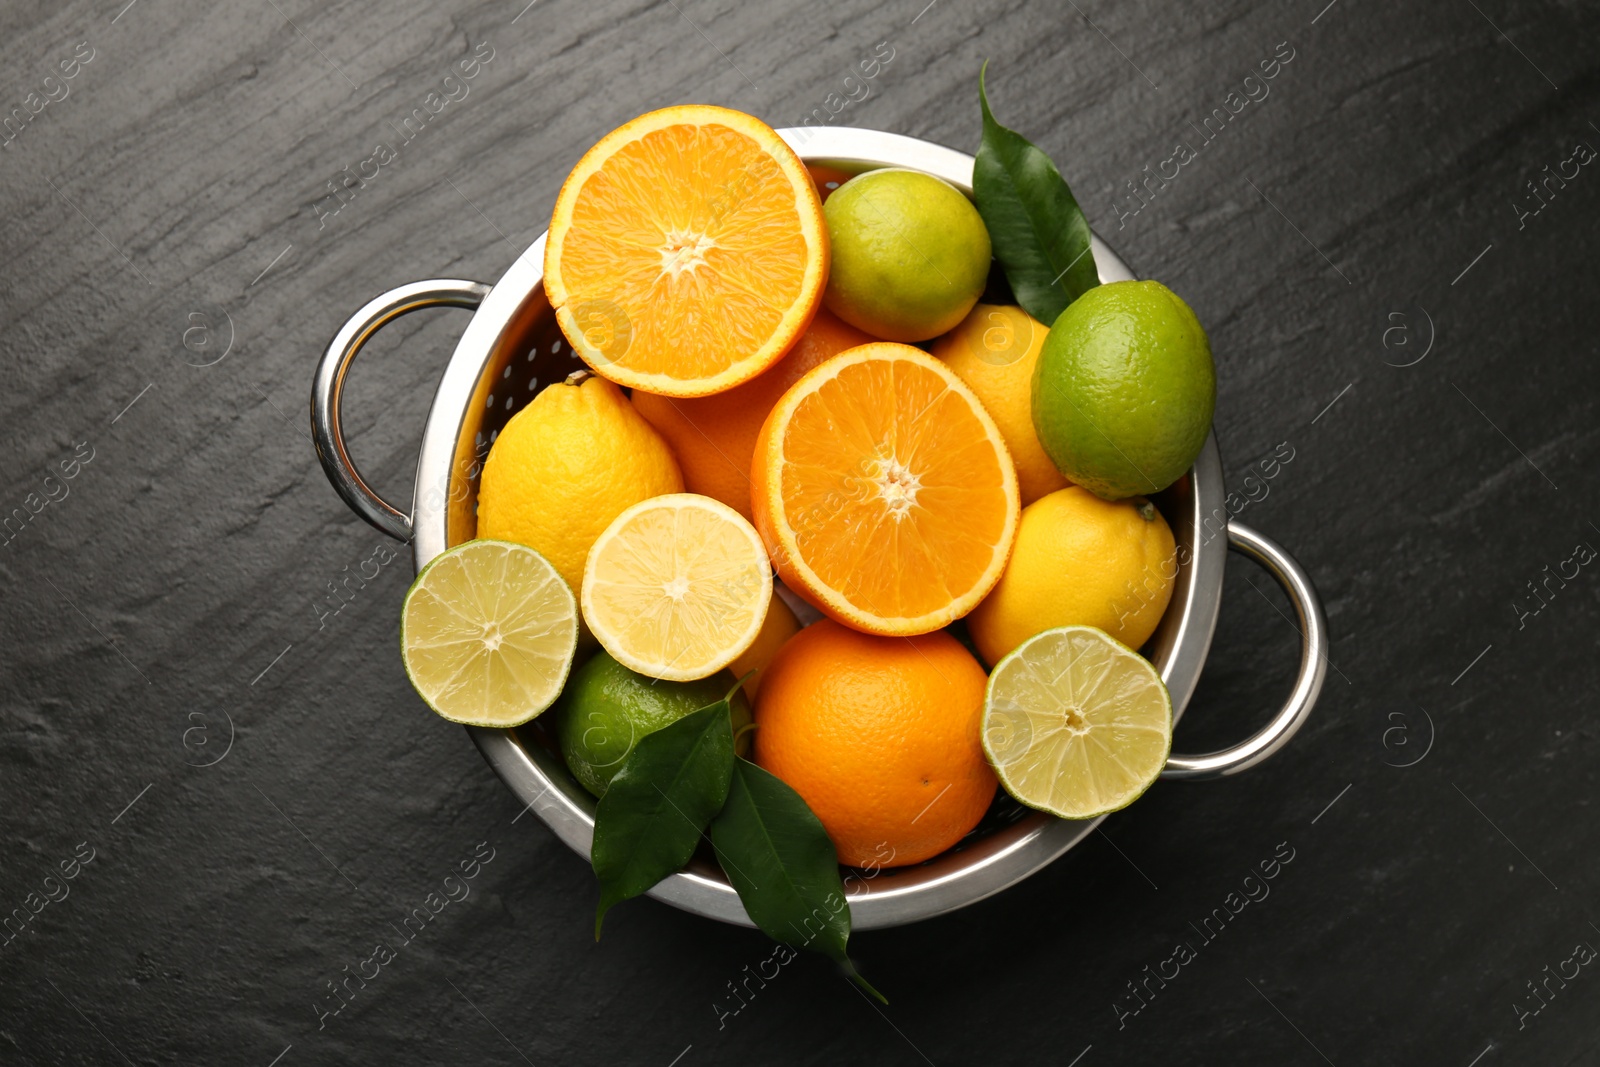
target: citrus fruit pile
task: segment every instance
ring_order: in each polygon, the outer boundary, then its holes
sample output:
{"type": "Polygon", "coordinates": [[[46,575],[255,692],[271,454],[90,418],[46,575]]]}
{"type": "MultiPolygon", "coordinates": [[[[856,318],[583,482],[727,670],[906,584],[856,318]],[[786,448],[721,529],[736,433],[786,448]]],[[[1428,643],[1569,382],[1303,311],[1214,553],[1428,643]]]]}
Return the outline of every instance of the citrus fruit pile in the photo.
{"type": "Polygon", "coordinates": [[[653,768],[674,768],[662,797],[697,780],[713,843],[739,841],[727,811],[793,790],[842,865],[905,866],[943,854],[978,826],[1001,786],[1021,803],[1066,818],[1091,818],[1125,806],[1152,784],[1168,757],[1173,711],[1158,673],[1138,652],[1162,621],[1179,568],[1172,530],[1149,498],[1189,470],[1209,431],[1216,386],[1207,337],[1187,304],[1155,281],[1102,284],[1075,294],[1048,326],[1015,303],[994,265],[1011,277],[1021,215],[912,169],[868,169],[842,182],[813,175],[779,134],[751,116],[712,106],[679,106],[649,113],[604,136],[577,164],[557,197],[545,250],[544,288],[563,332],[588,369],[543,389],[500,431],[481,474],[477,539],[442,555],[420,574],[404,608],[401,646],[416,689],[444,717],[483,726],[520,726],[544,711],[575,780],[600,799],[595,858],[613,901],[642,890],[619,841],[637,841],[652,811],[623,811],[653,768]],[[759,772],[721,770],[729,741],[759,772]]]}

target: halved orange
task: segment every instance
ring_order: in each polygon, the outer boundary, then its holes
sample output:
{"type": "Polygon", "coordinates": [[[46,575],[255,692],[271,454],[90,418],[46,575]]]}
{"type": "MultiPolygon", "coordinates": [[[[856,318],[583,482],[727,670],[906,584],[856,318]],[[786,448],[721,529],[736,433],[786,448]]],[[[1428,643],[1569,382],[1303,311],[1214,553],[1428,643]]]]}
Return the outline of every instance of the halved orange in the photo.
{"type": "Polygon", "coordinates": [[[877,341],[842,352],[803,377],[775,405],[758,438],[752,473],[754,522],[784,583],[827,615],[844,624],[869,633],[906,636],[937,630],[970,611],[1001,578],[1019,522],[1020,500],[1014,467],[998,428],[974,394],[943,363],[908,345],[877,341]]]}
{"type": "Polygon", "coordinates": [[[544,287],[565,336],[592,370],[620,384],[670,396],[700,396],[724,390],[754,377],[777,360],[804,329],[821,301],[829,261],[827,233],[816,188],[800,159],[775,131],[752,116],[720,107],[684,104],[644,114],[605,136],[581,158],[558,194],[545,250],[544,287]]]}

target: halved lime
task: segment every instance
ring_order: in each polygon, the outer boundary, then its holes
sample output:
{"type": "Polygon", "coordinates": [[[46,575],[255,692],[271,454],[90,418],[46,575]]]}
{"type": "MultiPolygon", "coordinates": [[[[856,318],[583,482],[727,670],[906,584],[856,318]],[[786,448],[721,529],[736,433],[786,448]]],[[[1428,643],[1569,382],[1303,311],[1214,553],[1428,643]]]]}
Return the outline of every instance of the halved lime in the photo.
{"type": "Polygon", "coordinates": [[[981,744],[1004,789],[1023,804],[1068,819],[1093,818],[1127,806],[1153,784],[1167,761],[1172,737],[1172,713],[1169,695],[1157,671],[1147,660],[1095,627],[1069,626],[1043,631],[1022,643],[995,666],[988,682],[981,744]]]}
{"type": "Polygon", "coordinates": [[[473,540],[439,555],[422,570],[408,591],[402,609],[400,640],[405,669],[418,694],[441,716],[454,722],[489,727],[513,727],[535,718],[557,699],[568,675],[578,640],[578,607],[573,592],[545,556],[526,546],[502,541],[473,540]]]}

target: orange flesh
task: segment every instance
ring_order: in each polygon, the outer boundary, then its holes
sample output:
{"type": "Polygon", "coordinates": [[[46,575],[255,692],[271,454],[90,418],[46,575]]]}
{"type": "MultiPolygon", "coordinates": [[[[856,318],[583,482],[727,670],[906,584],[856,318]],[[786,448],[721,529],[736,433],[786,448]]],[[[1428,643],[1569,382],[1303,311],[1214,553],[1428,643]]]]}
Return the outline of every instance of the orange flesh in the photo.
{"type": "Polygon", "coordinates": [[[794,182],[770,153],[752,137],[722,124],[677,124],[651,131],[621,145],[579,188],[562,239],[560,263],[567,307],[577,309],[594,301],[617,307],[625,317],[598,315],[605,326],[627,332],[626,344],[608,353],[625,372],[686,380],[713,379],[752,355],[783,329],[785,316],[808,296],[816,253],[804,236],[794,182]]]}
{"type": "MultiPolygon", "coordinates": [[[[792,551],[810,569],[812,581],[795,574],[801,588],[814,595],[818,585],[842,598],[866,619],[822,602],[818,606],[848,624],[878,632],[908,632],[888,620],[927,619],[915,632],[937,628],[971,609],[998,577],[1015,530],[1018,502],[1012,465],[996,430],[971,395],[923,354],[899,345],[877,344],[853,351],[913,352],[916,357],[854,359],[846,352],[795,386],[806,394],[793,404],[778,449],[762,458],[775,462],[777,516],[757,514],[764,536],[777,520],[792,538],[792,551]]],[[[773,551],[786,580],[796,569],[783,551],[773,551]]]]}

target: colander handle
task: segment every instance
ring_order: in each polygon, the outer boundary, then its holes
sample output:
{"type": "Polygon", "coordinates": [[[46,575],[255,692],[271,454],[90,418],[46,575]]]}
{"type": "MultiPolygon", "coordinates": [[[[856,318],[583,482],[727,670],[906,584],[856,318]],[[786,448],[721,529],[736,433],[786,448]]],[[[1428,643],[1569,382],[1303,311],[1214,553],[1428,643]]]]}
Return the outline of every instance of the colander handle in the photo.
{"type": "Polygon", "coordinates": [[[1181,780],[1207,780],[1233,775],[1254,766],[1275,753],[1298,731],[1310,714],[1321,691],[1327,670],[1327,626],[1321,604],[1309,577],[1292,556],[1274,542],[1249,527],[1235,522],[1228,526],[1230,547],[1261,564],[1282,586],[1294,607],[1303,641],[1301,661],[1296,683],[1287,702],[1262,730],[1237,746],[1197,756],[1170,755],[1161,778],[1181,780]]]}
{"type": "Polygon", "coordinates": [[[379,329],[397,317],[418,309],[443,306],[476,310],[492,287],[482,283],[456,279],[434,279],[405,284],[378,296],[355,313],[336,333],[316,369],[311,400],[312,434],[317,453],[330,483],[355,513],[382,532],[404,543],[412,537],[412,517],[382,499],[362,478],[348,452],[342,432],[341,407],[344,379],[353,360],[379,329]]]}

